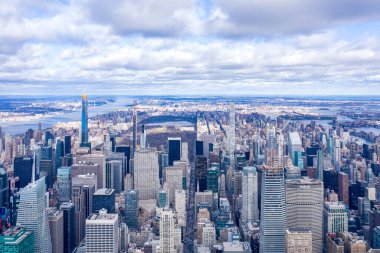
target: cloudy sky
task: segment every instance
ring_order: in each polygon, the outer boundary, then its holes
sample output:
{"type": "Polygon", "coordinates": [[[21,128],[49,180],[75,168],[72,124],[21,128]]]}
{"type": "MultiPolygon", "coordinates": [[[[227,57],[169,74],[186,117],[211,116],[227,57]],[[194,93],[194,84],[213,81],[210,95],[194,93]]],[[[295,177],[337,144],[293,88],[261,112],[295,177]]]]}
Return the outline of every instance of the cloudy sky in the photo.
{"type": "Polygon", "coordinates": [[[92,94],[113,94],[134,95],[138,94],[207,95],[240,95],[288,95],[292,94],[303,95],[380,95],[380,0],[372,0],[178,0],[1,0],[0,8],[0,94],[78,94],[85,88],[92,94]]]}

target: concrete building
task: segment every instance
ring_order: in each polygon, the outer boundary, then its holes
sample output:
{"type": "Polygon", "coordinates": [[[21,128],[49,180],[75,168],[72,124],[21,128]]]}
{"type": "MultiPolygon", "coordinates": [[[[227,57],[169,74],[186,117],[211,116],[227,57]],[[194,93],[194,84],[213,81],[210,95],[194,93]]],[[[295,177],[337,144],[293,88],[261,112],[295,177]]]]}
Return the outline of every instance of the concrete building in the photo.
{"type": "Polygon", "coordinates": [[[216,230],[214,224],[210,222],[209,222],[207,223],[206,223],[202,230],[202,245],[207,247],[211,247],[215,244],[216,240],[216,230]]]}
{"type": "Polygon", "coordinates": [[[152,199],[157,200],[157,197],[159,189],[159,172],[158,155],[156,149],[152,148],[147,148],[147,149],[136,151],[134,156],[133,163],[134,172],[133,176],[134,180],[134,189],[139,190],[139,200],[150,200],[152,199]]]}
{"type": "Polygon", "coordinates": [[[177,219],[177,221],[179,226],[185,226],[186,224],[186,211],[187,195],[185,190],[175,190],[175,208],[177,219]]]}
{"type": "Polygon", "coordinates": [[[311,229],[313,240],[313,252],[316,253],[321,252],[323,247],[322,243],[323,239],[322,234],[323,204],[324,204],[323,195],[323,184],[321,181],[305,177],[301,179],[287,180],[285,184],[286,206],[286,222],[287,228],[298,227],[307,227],[311,229]]]}
{"type": "Polygon", "coordinates": [[[288,228],[286,231],[286,253],[297,253],[301,252],[306,253],[311,253],[313,252],[312,241],[312,233],[310,229],[305,227],[295,227],[293,228],[288,228]]]}
{"type": "Polygon", "coordinates": [[[106,210],[104,209],[99,211],[99,214],[91,214],[86,220],[86,253],[98,253],[100,252],[105,253],[118,253],[119,243],[119,239],[118,214],[108,214],[106,210]]]}
{"type": "Polygon", "coordinates": [[[170,210],[165,210],[161,213],[160,222],[160,253],[174,253],[175,251],[175,246],[178,242],[174,240],[174,232],[175,226],[174,213],[170,210]]]}
{"type": "Polygon", "coordinates": [[[255,167],[244,167],[242,175],[242,201],[241,216],[241,220],[243,223],[252,222],[257,222],[259,219],[258,196],[258,183],[257,172],[255,167]]]}
{"type": "Polygon", "coordinates": [[[64,249],[63,243],[64,239],[62,231],[64,230],[63,216],[63,212],[62,211],[55,208],[50,208],[47,210],[49,225],[50,230],[52,245],[52,252],[57,253],[63,253],[63,247],[64,249]]]}

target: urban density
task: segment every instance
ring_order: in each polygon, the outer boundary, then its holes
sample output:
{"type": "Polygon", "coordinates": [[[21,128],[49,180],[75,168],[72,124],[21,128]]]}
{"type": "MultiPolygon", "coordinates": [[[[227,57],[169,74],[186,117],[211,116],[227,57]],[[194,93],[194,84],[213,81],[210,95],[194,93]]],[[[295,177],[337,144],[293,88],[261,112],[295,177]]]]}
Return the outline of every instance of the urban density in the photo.
{"type": "MultiPolygon", "coordinates": [[[[346,253],[377,252],[380,248],[380,186],[379,133],[373,132],[380,127],[380,101],[372,97],[331,99],[307,98],[234,98],[222,97],[205,99],[170,97],[137,97],[132,102],[104,114],[93,113],[103,106],[117,104],[118,97],[97,106],[95,100],[83,93],[80,99],[79,113],[67,122],[58,122],[45,129],[43,121],[33,128],[9,135],[4,128],[0,133],[0,252],[71,253],[152,252],[156,253],[209,252],[320,253],[346,253]]],[[[49,105],[39,114],[38,119],[50,118],[49,105]]],[[[16,128],[23,129],[22,121],[16,128]]]]}

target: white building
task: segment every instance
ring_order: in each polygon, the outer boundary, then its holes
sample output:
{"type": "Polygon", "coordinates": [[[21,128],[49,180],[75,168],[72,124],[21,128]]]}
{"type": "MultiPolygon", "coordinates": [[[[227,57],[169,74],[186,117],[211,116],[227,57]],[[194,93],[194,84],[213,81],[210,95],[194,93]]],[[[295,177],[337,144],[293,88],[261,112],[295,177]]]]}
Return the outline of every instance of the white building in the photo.
{"type": "Polygon", "coordinates": [[[186,191],[184,190],[175,190],[175,209],[177,216],[178,225],[183,226],[187,225],[186,224],[186,191]]]}
{"type": "Polygon", "coordinates": [[[301,252],[306,253],[311,253],[313,252],[312,247],[312,234],[311,230],[305,227],[296,227],[294,228],[290,228],[286,230],[286,253],[297,253],[301,252]]]}
{"type": "Polygon", "coordinates": [[[202,230],[202,245],[207,247],[211,247],[215,244],[216,238],[216,233],[215,226],[210,222],[209,222],[205,224],[202,230]]]}
{"type": "Polygon", "coordinates": [[[20,200],[18,213],[17,218],[17,225],[24,227],[29,231],[33,231],[34,235],[34,240],[35,244],[34,251],[36,253],[52,253],[52,248],[50,232],[48,221],[47,213],[45,207],[45,177],[29,184],[25,187],[20,190],[20,200]]]}
{"type": "Polygon", "coordinates": [[[294,165],[296,164],[295,157],[295,152],[301,152],[302,150],[302,144],[300,136],[298,132],[290,132],[289,135],[289,139],[288,137],[289,143],[289,151],[290,157],[294,165]]]}
{"type": "Polygon", "coordinates": [[[242,181],[242,200],[241,217],[243,223],[251,222],[255,222],[259,220],[258,197],[258,189],[257,172],[255,167],[250,167],[248,166],[243,168],[242,181]]]}
{"type": "Polygon", "coordinates": [[[174,213],[170,210],[165,210],[161,212],[160,225],[160,253],[174,253],[175,251],[175,243],[179,243],[174,240],[175,234],[175,226],[174,213]]]}
{"type": "Polygon", "coordinates": [[[159,171],[158,156],[157,152],[155,148],[147,148],[145,149],[136,151],[134,157],[133,161],[134,165],[134,189],[139,190],[139,199],[144,200],[157,199],[159,188],[159,171]]]}
{"type": "Polygon", "coordinates": [[[101,209],[98,214],[94,213],[89,216],[86,220],[86,253],[98,253],[100,252],[105,253],[118,253],[119,245],[119,239],[118,214],[107,214],[107,211],[105,209],[101,209]]]}
{"type": "Polygon", "coordinates": [[[165,176],[165,183],[167,191],[167,199],[168,199],[167,203],[169,204],[173,204],[175,199],[175,190],[180,189],[182,189],[182,183],[183,173],[182,168],[181,168],[177,166],[173,166],[169,167],[166,167],[164,172],[165,176]]]}

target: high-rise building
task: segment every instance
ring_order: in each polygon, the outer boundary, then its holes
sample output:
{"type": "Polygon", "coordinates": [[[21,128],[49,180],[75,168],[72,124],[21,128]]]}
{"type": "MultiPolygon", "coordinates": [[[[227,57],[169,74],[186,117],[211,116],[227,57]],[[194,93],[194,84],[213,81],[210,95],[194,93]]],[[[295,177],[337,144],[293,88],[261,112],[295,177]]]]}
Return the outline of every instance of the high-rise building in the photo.
{"type": "Polygon", "coordinates": [[[175,190],[175,209],[177,217],[178,225],[183,226],[187,225],[186,224],[186,205],[187,195],[185,190],[183,190],[177,189],[179,190],[175,190]]]}
{"type": "Polygon", "coordinates": [[[235,104],[233,103],[230,104],[229,113],[229,124],[227,136],[228,148],[230,155],[233,155],[235,150],[236,143],[235,132],[235,104]]]}
{"type": "Polygon", "coordinates": [[[347,205],[349,205],[349,181],[348,176],[347,174],[343,172],[339,172],[338,177],[338,191],[339,201],[341,201],[345,203],[347,205]]]}
{"type": "Polygon", "coordinates": [[[316,251],[313,249],[312,240],[312,233],[310,229],[306,227],[295,227],[293,228],[288,228],[286,231],[286,253],[295,253],[304,252],[302,253],[323,252],[321,251],[316,251]]]}
{"type": "Polygon", "coordinates": [[[165,168],[165,182],[164,187],[165,185],[167,190],[168,204],[169,206],[174,203],[175,197],[175,190],[182,189],[182,179],[183,173],[181,168],[177,166],[171,166],[173,167],[169,167],[165,168]]]}
{"type": "Polygon", "coordinates": [[[242,202],[241,215],[241,219],[243,223],[252,222],[257,222],[259,219],[258,196],[258,182],[257,171],[255,167],[250,167],[248,166],[243,168],[242,179],[242,202]]]}
{"type": "Polygon", "coordinates": [[[271,253],[285,252],[285,200],[284,177],[283,169],[267,169],[263,172],[262,179],[262,191],[260,221],[260,252],[271,253]]]}
{"type": "Polygon", "coordinates": [[[169,166],[173,166],[173,162],[176,161],[180,161],[182,152],[181,149],[182,148],[181,143],[181,138],[168,138],[168,142],[169,158],[169,166]]]}
{"type": "Polygon", "coordinates": [[[128,226],[130,229],[134,229],[137,230],[138,228],[138,220],[139,200],[139,194],[138,190],[137,190],[129,189],[131,190],[127,190],[125,197],[125,222],[128,226]]]}
{"type": "Polygon", "coordinates": [[[202,245],[207,247],[211,247],[215,244],[216,240],[216,230],[214,224],[210,222],[207,222],[202,229],[202,245]]]}
{"type": "MultiPolygon", "coordinates": [[[[9,187],[9,180],[7,172],[3,169],[5,168],[0,167],[0,207],[10,208],[9,192],[10,188],[9,187]]],[[[1,139],[0,141],[1,143],[1,139]]]]}
{"type": "Polygon", "coordinates": [[[58,199],[59,203],[68,202],[71,200],[71,167],[59,167],[57,171],[57,187],[58,199]]]}
{"type": "Polygon", "coordinates": [[[99,189],[93,194],[92,205],[93,205],[92,212],[95,213],[99,212],[100,209],[106,209],[108,213],[115,213],[115,190],[113,189],[101,188],[103,189],[99,189]]]}
{"type": "Polygon", "coordinates": [[[115,193],[120,193],[122,190],[122,182],[123,178],[122,171],[122,161],[116,160],[106,161],[106,175],[105,173],[106,179],[106,188],[110,188],[115,189],[115,193]]]}
{"type": "Polygon", "coordinates": [[[334,233],[347,232],[348,230],[348,217],[346,207],[342,202],[325,202],[324,206],[323,217],[323,237],[325,242],[326,234],[329,233],[334,233]]]}
{"type": "Polygon", "coordinates": [[[30,183],[32,182],[32,172],[33,162],[33,158],[29,157],[15,157],[14,162],[14,177],[18,177],[19,179],[18,183],[20,189],[25,187],[30,183]]]}
{"type": "Polygon", "coordinates": [[[27,231],[25,227],[15,226],[17,227],[11,227],[6,230],[2,233],[0,235],[0,252],[9,253],[31,253],[36,252],[34,249],[35,245],[33,232],[28,230],[27,231]]]}
{"type": "Polygon", "coordinates": [[[322,252],[322,238],[322,217],[324,200],[323,197],[323,184],[321,181],[304,177],[305,178],[286,181],[285,187],[286,205],[286,222],[287,228],[302,227],[306,227],[310,229],[312,233],[313,252],[315,253],[322,252]]]}
{"type": "Polygon", "coordinates": [[[219,191],[219,183],[218,185],[219,177],[219,169],[216,167],[214,167],[207,170],[207,190],[211,190],[215,193],[218,193],[219,191]]]}
{"type": "Polygon", "coordinates": [[[293,163],[293,165],[296,165],[298,161],[296,161],[295,153],[298,152],[302,152],[302,144],[299,133],[297,132],[290,132],[289,135],[289,155],[293,163]]]}
{"type": "Polygon", "coordinates": [[[206,190],[207,190],[207,175],[208,161],[207,157],[203,156],[197,156],[195,159],[195,170],[197,182],[197,185],[198,191],[202,192],[206,190]]]}
{"type": "Polygon", "coordinates": [[[86,220],[86,253],[98,253],[100,252],[105,253],[118,253],[119,243],[119,233],[118,218],[118,214],[108,214],[106,210],[103,209],[99,211],[99,214],[95,213],[90,215],[86,220]]]}
{"type": "Polygon", "coordinates": [[[45,195],[45,177],[38,180],[29,184],[25,187],[20,190],[20,200],[17,219],[17,225],[25,227],[28,230],[33,232],[35,245],[34,252],[37,253],[50,253],[52,249],[49,226],[48,221],[46,210],[45,195]]]}
{"type": "Polygon", "coordinates": [[[89,139],[88,138],[88,100],[87,95],[88,94],[84,93],[82,95],[82,107],[81,126],[81,145],[86,144],[87,144],[89,139]]]}
{"type": "MultiPolygon", "coordinates": [[[[81,204],[84,209],[84,218],[88,217],[92,212],[92,202],[93,194],[95,193],[96,189],[97,182],[97,178],[95,174],[89,174],[85,175],[79,175],[75,177],[72,178],[72,184],[73,192],[76,187],[78,187],[82,188],[82,193],[84,198],[82,204],[81,204]]],[[[82,200],[82,199],[79,195],[79,200],[82,200]]],[[[75,200],[73,199],[73,200],[75,204],[75,200]]]]}
{"type": "Polygon", "coordinates": [[[86,162],[80,162],[77,164],[75,164],[71,166],[72,170],[71,169],[72,177],[74,177],[79,175],[83,175],[92,174],[96,176],[96,182],[95,189],[98,189],[103,188],[103,172],[102,168],[98,163],[86,162]]]}
{"type": "Polygon", "coordinates": [[[64,140],[64,153],[65,155],[70,154],[71,154],[71,136],[69,135],[65,135],[64,140]]]}
{"type": "Polygon", "coordinates": [[[80,181],[76,176],[76,180],[72,182],[72,194],[71,199],[74,205],[75,235],[75,244],[76,246],[80,244],[80,242],[84,239],[85,235],[85,220],[87,216],[86,215],[86,196],[87,198],[86,193],[84,185],[82,185],[80,181]]]}
{"type": "Polygon", "coordinates": [[[139,199],[142,200],[157,199],[157,196],[159,188],[159,174],[158,155],[156,149],[152,148],[149,148],[135,152],[134,163],[134,189],[139,190],[139,199]]]}
{"type": "Polygon", "coordinates": [[[63,234],[64,235],[63,231],[64,231],[63,213],[62,211],[55,208],[50,208],[47,210],[49,225],[50,230],[52,245],[52,252],[57,253],[63,253],[64,245],[63,246],[64,238],[63,234]]]}
{"type": "Polygon", "coordinates": [[[175,225],[174,214],[171,210],[165,210],[161,213],[160,222],[160,247],[161,253],[174,253],[175,251],[175,243],[179,243],[174,240],[175,225]]]}
{"type": "Polygon", "coordinates": [[[137,137],[138,121],[138,114],[135,110],[133,111],[132,120],[133,120],[132,125],[133,131],[132,136],[132,147],[133,155],[131,156],[134,156],[134,153],[138,150],[136,149],[137,145],[137,137]]]}
{"type": "Polygon", "coordinates": [[[147,136],[144,124],[142,126],[142,131],[140,137],[140,149],[145,149],[146,147],[146,140],[147,136]]]}
{"type": "Polygon", "coordinates": [[[64,253],[72,253],[75,247],[75,213],[74,204],[70,202],[65,202],[60,205],[60,210],[62,210],[64,218],[64,226],[63,233],[64,241],[63,239],[64,245],[64,253]]]}

